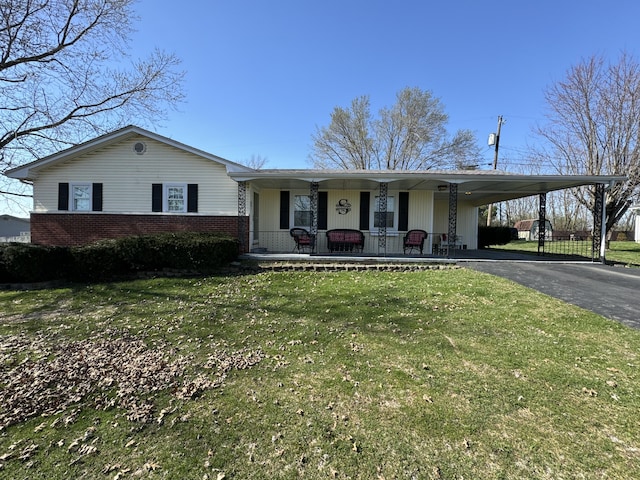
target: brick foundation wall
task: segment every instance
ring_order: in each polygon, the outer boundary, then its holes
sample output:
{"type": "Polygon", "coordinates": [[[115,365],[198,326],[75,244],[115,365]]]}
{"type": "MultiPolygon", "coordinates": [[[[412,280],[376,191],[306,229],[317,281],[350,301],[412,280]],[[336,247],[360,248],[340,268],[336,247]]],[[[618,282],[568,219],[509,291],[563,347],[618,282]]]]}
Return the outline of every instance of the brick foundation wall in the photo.
{"type": "MultiPolygon", "coordinates": [[[[244,222],[244,231],[249,232],[249,217],[223,216],[177,215],[159,215],[107,214],[99,213],[85,214],[75,213],[71,214],[31,213],[31,241],[36,244],[62,246],[75,246],[89,243],[104,239],[159,233],[188,231],[201,232],[221,232],[238,239],[239,231],[239,221],[244,222]]],[[[245,252],[248,244],[248,234],[243,243],[245,252]]]]}

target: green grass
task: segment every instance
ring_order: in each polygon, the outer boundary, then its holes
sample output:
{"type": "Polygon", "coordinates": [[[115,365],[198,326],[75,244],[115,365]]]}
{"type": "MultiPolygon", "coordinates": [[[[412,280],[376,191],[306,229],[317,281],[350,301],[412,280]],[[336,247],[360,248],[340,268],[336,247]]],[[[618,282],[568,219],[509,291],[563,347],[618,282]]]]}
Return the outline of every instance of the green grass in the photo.
{"type": "MultiPolygon", "coordinates": [[[[605,252],[606,260],[612,262],[634,266],[640,266],[640,243],[628,241],[611,241],[609,247],[605,252]]],[[[491,249],[496,250],[519,251],[526,253],[537,254],[538,250],[538,241],[530,241],[518,240],[505,245],[496,246],[492,246],[491,249]]],[[[589,246],[581,249],[584,251],[588,251],[590,247],[590,243],[589,246]]],[[[569,242],[569,245],[573,245],[579,242],[569,242]]],[[[549,250],[553,251],[553,247],[549,250]]]]}
{"type": "MultiPolygon", "coordinates": [[[[6,389],[8,375],[39,359],[43,368],[70,354],[81,365],[85,347],[123,339],[144,341],[150,359],[154,352],[162,357],[159,366],[183,365],[171,387],[149,391],[145,382],[152,378],[141,373],[138,400],[153,406],[146,422],[128,420],[128,405],[96,408],[96,398],[116,399],[116,390],[94,392],[47,416],[35,415],[0,430],[0,477],[16,479],[121,478],[249,479],[276,478],[505,478],[637,478],[640,474],[640,332],[495,277],[464,269],[415,272],[274,272],[195,279],[160,279],[46,290],[0,292],[0,389],[6,389]],[[221,351],[236,359],[256,354],[254,365],[219,373],[221,351]],[[198,377],[222,382],[180,399],[175,393],[198,377]]],[[[154,362],[139,362],[142,372],[154,362]]],[[[134,355],[124,364],[137,364],[134,355]]]]}
{"type": "Polygon", "coordinates": [[[640,243],[628,241],[616,241],[610,243],[610,248],[606,253],[606,258],[611,261],[635,266],[640,266],[640,243]]]}

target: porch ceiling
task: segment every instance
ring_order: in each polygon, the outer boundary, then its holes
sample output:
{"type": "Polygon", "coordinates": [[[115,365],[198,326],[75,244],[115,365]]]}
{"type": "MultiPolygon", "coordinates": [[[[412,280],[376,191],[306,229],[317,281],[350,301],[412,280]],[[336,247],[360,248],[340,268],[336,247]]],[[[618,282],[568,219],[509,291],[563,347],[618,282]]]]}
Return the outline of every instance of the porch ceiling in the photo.
{"type": "Polygon", "coordinates": [[[311,182],[318,182],[320,190],[378,190],[380,183],[388,183],[389,190],[400,190],[404,191],[421,190],[435,191],[436,198],[448,198],[449,184],[458,184],[458,198],[477,206],[580,186],[602,183],[608,185],[626,180],[625,176],[580,176],[558,175],[518,175],[492,171],[441,171],[415,172],[397,171],[275,170],[261,170],[253,172],[229,172],[230,177],[237,181],[246,181],[260,188],[271,189],[308,189],[311,182]]]}

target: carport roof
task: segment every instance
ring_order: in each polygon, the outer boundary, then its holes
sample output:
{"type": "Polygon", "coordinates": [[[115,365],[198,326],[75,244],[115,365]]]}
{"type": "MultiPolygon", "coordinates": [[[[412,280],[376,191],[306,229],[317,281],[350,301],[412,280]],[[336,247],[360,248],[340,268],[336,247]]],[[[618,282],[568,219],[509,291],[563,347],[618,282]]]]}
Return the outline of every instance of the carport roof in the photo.
{"type": "Polygon", "coordinates": [[[366,170],[321,170],[303,169],[299,170],[266,169],[247,172],[229,172],[229,176],[237,181],[248,181],[261,188],[286,189],[308,189],[311,182],[317,182],[320,189],[331,190],[335,189],[374,190],[382,183],[388,183],[390,189],[406,191],[417,190],[428,190],[436,192],[436,197],[448,198],[449,184],[457,184],[459,201],[463,199],[477,206],[580,186],[599,184],[609,185],[625,181],[626,176],[604,175],[523,175],[491,170],[447,171],[388,171],[366,170]]]}

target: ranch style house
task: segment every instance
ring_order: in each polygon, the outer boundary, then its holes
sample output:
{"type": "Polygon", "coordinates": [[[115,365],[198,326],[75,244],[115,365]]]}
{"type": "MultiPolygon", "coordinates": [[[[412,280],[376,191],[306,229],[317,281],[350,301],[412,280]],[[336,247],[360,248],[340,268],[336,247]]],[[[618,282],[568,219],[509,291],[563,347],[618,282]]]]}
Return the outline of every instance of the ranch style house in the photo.
{"type": "Polygon", "coordinates": [[[107,238],[175,231],[223,232],[238,238],[241,252],[278,252],[337,253],[346,251],[378,256],[400,255],[407,252],[407,232],[422,231],[420,250],[410,249],[411,254],[444,254],[455,248],[478,249],[478,206],[533,195],[540,197],[540,223],[544,225],[546,194],[551,191],[586,185],[595,185],[599,200],[594,213],[594,242],[601,242],[602,208],[608,186],[625,179],[618,176],[520,175],[491,170],[393,171],[295,169],[253,169],[135,126],[128,126],[6,172],[6,176],[33,184],[33,209],[30,215],[32,243],[49,245],[80,245],[107,238]],[[309,236],[301,244],[293,233],[301,231],[309,236]]]}

